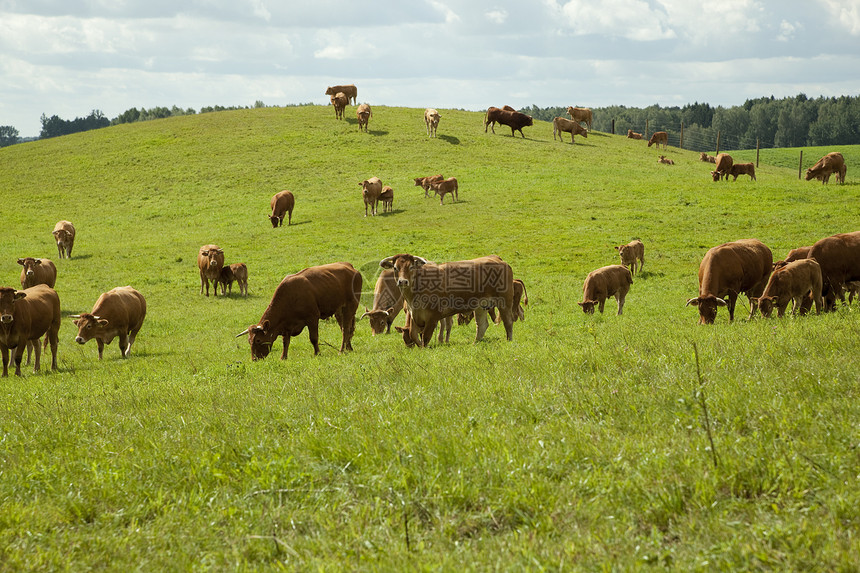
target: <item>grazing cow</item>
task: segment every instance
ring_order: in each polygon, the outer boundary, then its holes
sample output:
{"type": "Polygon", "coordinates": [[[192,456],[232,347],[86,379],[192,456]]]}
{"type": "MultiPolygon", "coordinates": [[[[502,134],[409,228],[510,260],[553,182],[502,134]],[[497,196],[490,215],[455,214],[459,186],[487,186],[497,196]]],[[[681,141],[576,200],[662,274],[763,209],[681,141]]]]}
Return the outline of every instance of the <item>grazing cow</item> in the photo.
{"type": "Polygon", "coordinates": [[[814,178],[819,179],[823,184],[829,182],[830,175],[835,173],[837,176],[837,182],[844,183],[847,170],[842,154],[838,152],[831,152],[822,157],[813,167],[807,169],[805,179],[808,181],[814,178]]]}
{"type": "Polygon", "coordinates": [[[515,137],[515,131],[520,131],[522,137],[525,137],[521,128],[533,125],[533,117],[514,110],[508,106],[503,109],[492,107],[488,108],[485,118],[485,134],[487,131],[487,127],[491,127],[494,134],[494,129],[495,123],[508,126],[512,129],[512,137],[515,137]]]}
{"type": "Polygon", "coordinates": [[[340,120],[344,118],[344,113],[345,109],[349,102],[349,98],[342,92],[339,92],[331,97],[331,102],[334,107],[336,114],[336,119],[340,120]]]}
{"type": "Polygon", "coordinates": [[[362,189],[362,193],[365,206],[365,218],[367,215],[368,206],[370,206],[370,213],[373,217],[377,213],[379,197],[383,188],[381,180],[377,177],[371,177],[370,179],[360,182],[359,185],[362,189]]]}
{"type": "Polygon", "coordinates": [[[343,334],[340,352],[352,350],[351,340],[355,329],[355,314],[358,307],[362,288],[362,276],[349,262],[339,262],[307,268],[295,274],[286,276],[277,287],[269,304],[258,323],[252,325],[236,337],[247,334],[253,360],[263,359],[270,353],[272,345],[280,335],[283,339],[283,349],[281,359],[286,359],[291,337],[298,336],[306,326],[315,355],[319,354],[319,320],[335,316],[343,334]]]}
{"type": "Polygon", "coordinates": [[[358,106],[356,113],[358,124],[359,131],[362,131],[362,127],[365,132],[368,132],[369,121],[372,116],[371,108],[368,104],[364,103],[358,106]]]}
{"type": "Polygon", "coordinates": [[[793,302],[792,314],[796,313],[797,309],[801,308],[801,314],[805,314],[803,300],[809,294],[816,305],[816,314],[820,314],[823,305],[822,294],[822,278],[820,266],[814,259],[800,259],[787,264],[772,273],[762,294],[757,300],[758,305],[762,315],[767,318],[771,316],[773,308],[777,307],[778,317],[782,318],[789,302],[793,302]]]}
{"type": "Polygon", "coordinates": [[[71,254],[74,243],[76,231],[74,226],[70,221],[62,220],[57,223],[52,233],[56,241],[59,253],[59,258],[71,258],[71,254]]]}
{"type": "Polygon", "coordinates": [[[118,335],[121,358],[128,358],[132,344],[133,344],[146,316],[146,302],[144,296],[130,285],[115,288],[100,295],[91,312],[71,316],[79,330],[75,340],[80,346],[92,339],[97,340],[99,361],[103,359],[104,344],[110,344],[118,335]]]}
{"type": "Polygon", "coordinates": [[[348,100],[352,100],[353,104],[355,104],[357,100],[357,87],[352,84],[345,85],[331,86],[326,89],[325,95],[333,96],[338,93],[342,93],[347,96],[348,100]]]}
{"type": "Polygon", "coordinates": [[[471,260],[435,264],[411,254],[398,254],[379,261],[381,268],[394,269],[397,282],[411,316],[411,323],[403,338],[408,344],[410,340],[419,346],[428,345],[436,326],[441,319],[471,309],[475,311],[477,327],[475,343],[481,341],[488,326],[487,309],[492,306],[498,308],[505,327],[507,340],[511,341],[513,337],[513,274],[510,266],[497,256],[493,255],[471,260]]]}
{"type": "Polygon", "coordinates": [[[621,315],[628,291],[633,282],[632,275],[629,269],[622,265],[610,265],[592,271],[587,276],[583,288],[583,301],[578,303],[586,314],[593,314],[597,304],[599,312],[603,314],[606,298],[614,296],[618,304],[617,315],[621,315]]]}
{"type": "Polygon", "coordinates": [[[643,135],[644,134],[635,132],[631,129],[628,129],[627,138],[638,140],[639,140],[643,139],[643,135]]]}
{"type": "Polygon", "coordinates": [[[209,280],[213,281],[214,295],[217,296],[218,288],[217,288],[220,278],[221,270],[224,264],[224,253],[222,249],[214,244],[209,244],[200,247],[198,255],[198,265],[201,281],[201,287],[200,294],[203,294],[205,285],[206,296],[209,297],[209,280]]]}
{"type": "Polygon", "coordinates": [[[23,266],[20,277],[20,283],[23,290],[39,284],[44,284],[54,289],[57,273],[56,267],[52,261],[46,258],[40,258],[26,257],[17,259],[18,264],[23,266]]]}
{"type": "Polygon", "coordinates": [[[700,160],[703,162],[715,163],[716,162],[716,158],[704,152],[700,152],[700,160]]]}
{"type": "Polygon", "coordinates": [[[553,138],[556,139],[556,134],[557,132],[559,141],[562,141],[562,132],[566,132],[571,134],[571,144],[574,144],[574,136],[578,134],[586,138],[588,137],[588,131],[579,124],[578,122],[569,120],[562,117],[556,117],[553,121],[553,138]]]}
{"type": "Polygon", "coordinates": [[[668,158],[661,154],[658,158],[658,163],[670,165],[674,165],[674,161],[672,159],[668,158]]]}
{"type": "Polygon", "coordinates": [[[635,239],[627,244],[614,247],[620,255],[622,265],[630,269],[632,274],[636,274],[636,261],[639,260],[639,272],[641,273],[644,262],[644,245],[641,240],[635,239]]]}
{"type": "Polygon", "coordinates": [[[745,293],[750,300],[751,307],[750,318],[754,315],[757,305],[756,300],[764,290],[773,265],[771,249],[756,239],[745,239],[713,247],[705,255],[699,267],[699,297],[688,300],[685,306],[693,305],[698,307],[700,317],[699,324],[714,324],[718,306],[727,306],[731,322],[734,317],[735,304],[740,293],[745,293]]]}
{"type": "Polygon", "coordinates": [[[228,291],[232,294],[232,285],[234,281],[238,284],[240,294],[247,298],[247,285],[248,273],[246,263],[233,263],[222,267],[219,281],[222,291],[222,295],[226,295],[228,291]]]}
{"type": "Polygon", "coordinates": [[[726,175],[726,180],[729,174],[733,176],[733,181],[736,181],[739,175],[749,175],[753,181],[756,181],[755,166],[753,163],[734,163],[731,167],[726,175]]]}
{"type": "Polygon", "coordinates": [[[719,181],[721,177],[725,177],[727,181],[733,164],[733,159],[729,154],[721,153],[715,157],[715,170],[711,172],[713,181],[719,181]]]}
{"type": "Polygon", "coordinates": [[[568,106],[567,111],[572,120],[578,123],[585,122],[589,131],[591,131],[593,118],[592,110],[589,108],[583,108],[568,106]]]}
{"type": "Polygon", "coordinates": [[[425,198],[429,197],[430,183],[438,181],[442,181],[444,179],[443,175],[439,174],[437,175],[414,178],[415,186],[419,186],[423,188],[425,192],[425,198]]]}
{"type": "Polygon", "coordinates": [[[358,319],[360,320],[367,316],[369,320],[372,335],[390,332],[391,325],[403,306],[403,296],[398,287],[393,270],[384,269],[375,283],[372,309],[365,308],[365,313],[358,319]]]}
{"type": "Polygon", "coordinates": [[[291,225],[291,217],[295,202],[294,195],[288,190],[284,190],[273,195],[270,201],[271,213],[269,217],[271,223],[274,228],[281,226],[285,215],[288,215],[288,226],[291,225]]]}
{"type": "Polygon", "coordinates": [[[424,113],[424,117],[427,130],[428,137],[436,137],[437,128],[441,117],[439,113],[436,109],[427,108],[424,113]]]}
{"type": "Polygon", "coordinates": [[[384,186],[380,194],[378,199],[382,202],[383,206],[383,213],[393,211],[394,191],[390,186],[384,186]]]}
{"type": "Polygon", "coordinates": [[[652,145],[656,144],[658,148],[662,144],[664,151],[668,144],[668,133],[664,131],[660,131],[652,134],[652,135],[648,142],[648,148],[652,145]]]}
{"type": "Polygon", "coordinates": [[[0,353],[2,351],[3,377],[8,376],[8,366],[10,362],[9,350],[14,348],[15,374],[21,377],[21,364],[25,348],[32,347],[35,353],[34,373],[39,371],[41,351],[39,340],[42,335],[46,335],[46,345],[50,343],[52,355],[52,370],[57,370],[58,333],[61,321],[60,302],[57,293],[50,287],[41,284],[22,290],[16,290],[10,287],[0,287],[0,353]]]}
{"type": "Polygon", "coordinates": [[[843,285],[848,282],[860,280],[860,231],[838,234],[821,239],[815,243],[809,251],[808,258],[814,258],[819,264],[821,269],[823,282],[823,292],[826,310],[834,310],[836,298],[844,302],[843,285]]]}
{"type": "Polygon", "coordinates": [[[444,196],[447,194],[451,194],[454,201],[458,201],[458,183],[456,177],[451,177],[440,181],[433,181],[429,183],[430,187],[434,190],[434,194],[440,196],[440,205],[443,204],[444,196]]]}
{"type": "MultiPolygon", "coordinates": [[[[397,332],[401,334],[405,345],[410,348],[416,345],[416,341],[412,338],[412,319],[408,309],[404,311],[406,319],[403,327],[397,326],[395,328],[397,332]]],[[[438,343],[448,343],[450,339],[450,335],[453,325],[453,315],[439,319],[439,324],[438,343]]],[[[431,339],[433,334],[431,331],[431,339]]]]}

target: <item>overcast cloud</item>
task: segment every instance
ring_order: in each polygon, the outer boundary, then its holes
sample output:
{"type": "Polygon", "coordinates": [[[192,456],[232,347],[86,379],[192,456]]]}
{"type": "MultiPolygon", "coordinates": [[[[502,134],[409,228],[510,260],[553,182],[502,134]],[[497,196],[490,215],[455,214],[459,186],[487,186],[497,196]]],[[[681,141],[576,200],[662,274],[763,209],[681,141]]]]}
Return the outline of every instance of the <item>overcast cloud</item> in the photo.
{"type": "Polygon", "coordinates": [[[377,0],[373,2],[235,0],[0,0],[0,125],[13,125],[23,137],[39,135],[41,114],[83,118],[96,108],[111,118],[132,107],[176,106],[197,109],[209,105],[328,103],[325,87],[340,83],[356,83],[360,100],[380,105],[484,110],[490,105],[537,106],[682,105],[696,101],[731,107],[755,97],[860,95],[860,0],[377,0]]]}

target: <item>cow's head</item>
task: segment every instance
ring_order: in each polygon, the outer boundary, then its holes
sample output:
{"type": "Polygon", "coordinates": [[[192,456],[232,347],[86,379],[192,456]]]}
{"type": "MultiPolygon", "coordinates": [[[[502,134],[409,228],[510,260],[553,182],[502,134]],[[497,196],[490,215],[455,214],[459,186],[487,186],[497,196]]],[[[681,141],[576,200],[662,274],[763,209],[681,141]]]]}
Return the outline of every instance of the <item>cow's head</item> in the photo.
{"type": "Polygon", "coordinates": [[[589,314],[594,314],[595,306],[598,302],[593,300],[586,300],[578,303],[581,307],[584,313],[589,314]]]}
{"type": "Polygon", "coordinates": [[[372,335],[383,334],[388,328],[388,320],[393,314],[396,308],[392,307],[384,310],[380,309],[374,310],[369,310],[365,307],[366,312],[358,319],[361,320],[366,316],[368,317],[372,335]]]}
{"type": "Polygon", "coordinates": [[[263,320],[259,325],[252,325],[247,329],[235,336],[237,338],[247,334],[251,350],[252,360],[264,359],[269,355],[272,345],[277,337],[277,333],[271,331],[269,320],[263,320]]]}
{"type": "Polygon", "coordinates": [[[10,287],[2,287],[0,290],[0,324],[9,325],[14,321],[14,303],[19,300],[26,297],[26,293],[10,287]]]}
{"type": "Polygon", "coordinates": [[[763,296],[753,300],[758,303],[759,309],[763,317],[768,318],[771,316],[774,307],[778,307],[779,303],[778,297],[774,296],[763,296]]]}
{"type": "Polygon", "coordinates": [[[819,177],[819,173],[818,173],[812,169],[814,168],[808,168],[805,175],[805,180],[808,181],[814,178],[815,178],[819,177]]]}
{"type": "Polygon", "coordinates": [[[62,246],[68,244],[71,240],[72,236],[70,232],[64,229],[60,229],[53,232],[58,245],[62,246]]]}
{"type": "Polygon", "coordinates": [[[273,228],[277,228],[279,225],[281,218],[275,215],[270,215],[269,218],[273,228]]]}
{"type": "Polygon", "coordinates": [[[218,248],[216,249],[210,249],[201,251],[200,254],[204,257],[208,259],[207,266],[211,267],[215,267],[223,263],[223,249],[218,248]],[[219,262],[219,255],[221,255],[219,262]]]}
{"type": "Polygon", "coordinates": [[[689,299],[685,306],[693,305],[698,307],[700,316],[699,324],[713,324],[715,320],[717,312],[717,307],[722,306],[726,306],[727,303],[722,299],[713,295],[705,295],[707,296],[689,299]]]}
{"type": "Polygon", "coordinates": [[[110,324],[108,320],[90,313],[85,313],[78,315],[72,315],[73,322],[78,328],[78,333],[74,340],[79,344],[84,344],[89,340],[97,337],[104,332],[104,329],[110,324]]]}
{"type": "Polygon", "coordinates": [[[415,278],[415,271],[420,268],[428,262],[426,259],[408,254],[399,254],[384,259],[379,263],[382,268],[394,270],[395,277],[397,285],[401,290],[409,287],[414,284],[415,278]]]}
{"type": "Polygon", "coordinates": [[[711,171],[712,178],[715,182],[720,180],[721,172],[719,171],[711,171]]]}
{"type": "Polygon", "coordinates": [[[26,276],[31,278],[35,272],[35,268],[41,264],[41,259],[34,258],[30,257],[24,258],[19,258],[17,262],[22,265],[26,276]]]}

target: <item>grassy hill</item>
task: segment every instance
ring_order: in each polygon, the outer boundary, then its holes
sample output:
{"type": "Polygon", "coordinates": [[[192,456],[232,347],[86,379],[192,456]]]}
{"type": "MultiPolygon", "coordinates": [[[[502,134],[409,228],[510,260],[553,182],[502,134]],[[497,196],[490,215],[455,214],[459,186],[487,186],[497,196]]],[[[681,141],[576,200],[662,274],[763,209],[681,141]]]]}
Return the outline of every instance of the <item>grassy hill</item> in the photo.
{"type": "MultiPolygon", "coordinates": [[[[350,105],[346,121],[336,121],[331,107],[308,106],[214,113],[127,125],[0,149],[0,285],[19,286],[17,257],[38,256],[54,259],[64,316],[90,310],[100,292],[128,283],[145,294],[150,310],[129,360],[121,360],[115,342],[99,363],[94,343],[78,347],[69,317],[60,329],[59,370],[0,381],[0,569],[206,569],[634,569],[650,563],[679,570],[709,569],[852,570],[859,564],[858,360],[860,345],[857,303],[825,316],[747,321],[742,303],[732,324],[722,309],[713,327],[700,327],[687,299],[696,295],[698,263],[708,247],[756,236],[780,258],[790,249],[835,233],[858,230],[860,147],[804,149],[804,170],[828,150],[842,150],[848,165],[847,185],[797,180],[799,150],[763,150],[757,180],[714,183],[695,152],[647,149],[646,143],[597,132],[573,145],[553,141],[551,124],[540,122],[513,138],[505,126],[485,135],[479,113],[443,109],[438,139],[426,138],[422,110],[376,107],[368,134],[358,132],[350,105]],[[509,344],[498,326],[475,346],[474,327],[455,327],[449,344],[409,350],[395,335],[371,337],[366,322],[358,324],[353,353],[339,356],[340,334],[334,321],[321,326],[322,355],[314,357],[305,333],[292,342],[289,361],[279,361],[280,341],[266,361],[251,362],[247,340],[233,336],[258,320],[282,276],[312,265],[347,260],[363,272],[368,306],[379,260],[403,251],[442,262],[498,253],[527,285],[530,303],[509,344]],[[645,272],[636,276],[621,318],[609,300],[605,315],[585,316],[576,304],[587,272],[618,261],[614,247],[634,238],[646,243],[645,272]],[[217,242],[229,261],[248,264],[250,297],[202,297],[196,265],[197,248],[217,242]],[[375,175],[395,189],[394,213],[365,218],[358,182],[375,175]],[[459,203],[426,199],[412,178],[437,173],[459,178],[459,203]],[[269,197],[283,188],[297,196],[292,227],[270,228],[269,197]],[[72,260],[59,260],[50,232],[59,219],[72,220],[79,231],[72,260]],[[660,152],[676,160],[673,167],[655,162],[660,152]]],[[[731,152],[736,161],[754,161],[755,151],[731,152]]]]}

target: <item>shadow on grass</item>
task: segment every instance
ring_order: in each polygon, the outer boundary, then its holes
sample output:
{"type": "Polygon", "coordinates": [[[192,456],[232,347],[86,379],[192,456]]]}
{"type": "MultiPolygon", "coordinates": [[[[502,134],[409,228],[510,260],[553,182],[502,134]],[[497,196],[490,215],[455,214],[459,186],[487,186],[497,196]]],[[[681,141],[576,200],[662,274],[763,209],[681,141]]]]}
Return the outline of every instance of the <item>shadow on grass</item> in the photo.
{"type": "Polygon", "coordinates": [[[665,276],[665,273],[661,272],[656,272],[644,270],[637,272],[634,276],[634,281],[637,279],[643,280],[647,280],[651,278],[660,278],[665,276]]]}
{"type": "Polygon", "coordinates": [[[460,141],[457,137],[445,135],[440,135],[442,136],[437,136],[438,139],[441,139],[452,145],[459,145],[460,141]]]}

